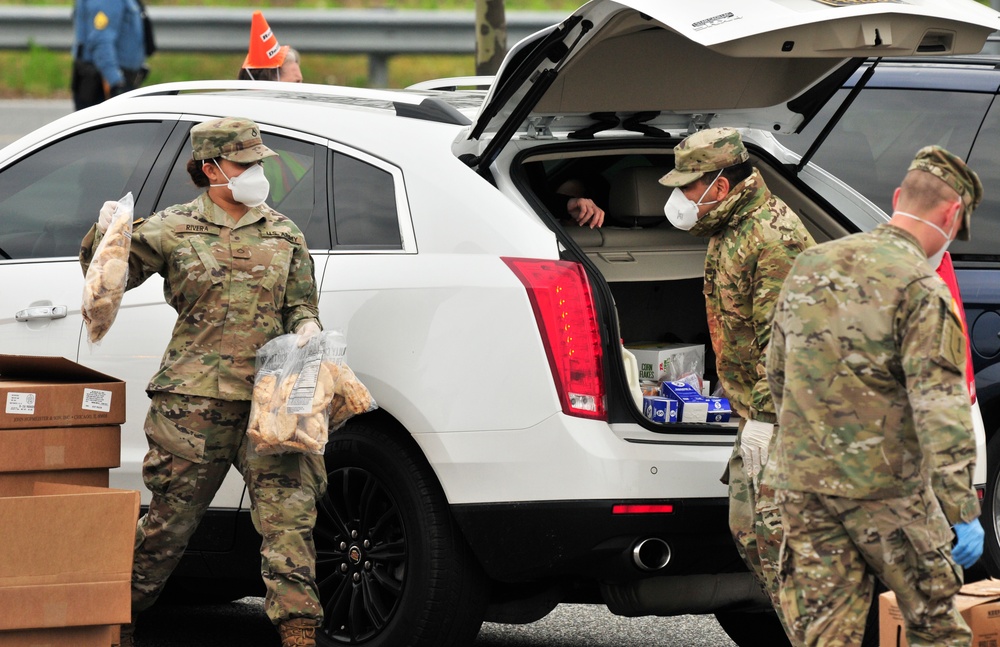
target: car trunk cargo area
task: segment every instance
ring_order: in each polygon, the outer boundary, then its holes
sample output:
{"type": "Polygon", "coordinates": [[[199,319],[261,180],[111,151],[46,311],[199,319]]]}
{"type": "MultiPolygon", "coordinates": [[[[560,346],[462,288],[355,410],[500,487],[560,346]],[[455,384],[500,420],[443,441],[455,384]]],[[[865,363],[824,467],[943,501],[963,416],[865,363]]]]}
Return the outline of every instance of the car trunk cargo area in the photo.
{"type": "MultiPolygon", "coordinates": [[[[707,241],[671,227],[662,211],[672,189],[658,184],[658,179],[673,167],[673,140],[664,140],[664,145],[651,147],[646,142],[642,148],[604,145],[599,149],[571,145],[540,152],[544,146],[523,158],[522,170],[528,198],[551,214],[562,231],[572,241],[563,257],[579,259],[581,253],[586,256],[608,285],[617,313],[620,337],[626,348],[641,344],[692,344],[704,346],[705,361],[703,379],[708,382],[707,393],[717,390],[718,381],[706,317],[703,277],[707,241]],[[607,212],[603,228],[580,227],[566,215],[566,202],[570,196],[590,197],[607,212]]],[[[852,232],[825,212],[823,206],[792,185],[785,172],[773,168],[770,156],[753,150],[748,141],[753,165],[760,170],[770,190],[784,200],[799,216],[818,243],[852,232]]],[[[626,373],[611,362],[611,374],[626,382],[626,373]]]]}

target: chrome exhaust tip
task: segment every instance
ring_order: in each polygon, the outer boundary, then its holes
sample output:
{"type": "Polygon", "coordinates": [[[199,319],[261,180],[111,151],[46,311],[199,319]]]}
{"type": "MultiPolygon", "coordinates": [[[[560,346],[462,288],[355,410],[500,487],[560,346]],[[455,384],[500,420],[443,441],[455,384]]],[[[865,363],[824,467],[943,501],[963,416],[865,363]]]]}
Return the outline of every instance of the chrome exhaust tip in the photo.
{"type": "Polygon", "coordinates": [[[652,537],[637,541],[632,550],[632,559],[634,564],[640,569],[646,571],[655,571],[660,570],[668,564],[671,558],[671,550],[667,542],[659,538],[652,537]]]}

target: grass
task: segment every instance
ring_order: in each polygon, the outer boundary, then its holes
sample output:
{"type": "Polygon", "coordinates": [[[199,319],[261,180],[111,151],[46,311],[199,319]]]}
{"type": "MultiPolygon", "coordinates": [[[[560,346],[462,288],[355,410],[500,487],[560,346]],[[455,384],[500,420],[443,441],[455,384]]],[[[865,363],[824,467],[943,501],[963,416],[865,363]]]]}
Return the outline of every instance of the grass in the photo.
{"type": "MultiPolygon", "coordinates": [[[[0,98],[69,98],[71,58],[69,53],[32,46],[28,51],[0,51],[0,98]]],[[[148,6],[238,6],[263,9],[276,7],[312,9],[335,8],[459,9],[470,10],[474,8],[473,0],[246,0],[238,3],[233,0],[145,0],[148,6]]],[[[203,79],[234,79],[245,54],[218,54],[212,55],[157,52],[148,62],[151,72],[146,84],[203,79]]],[[[473,56],[399,56],[389,59],[389,87],[403,87],[424,79],[474,74],[475,66],[473,56]]],[[[368,83],[368,61],[366,56],[345,56],[305,54],[301,65],[305,82],[365,87],[368,83]]],[[[584,0],[506,0],[505,6],[508,11],[536,10],[541,11],[570,11],[580,5],[584,0]]],[[[71,0],[0,0],[3,5],[69,5],[71,0]]]]}

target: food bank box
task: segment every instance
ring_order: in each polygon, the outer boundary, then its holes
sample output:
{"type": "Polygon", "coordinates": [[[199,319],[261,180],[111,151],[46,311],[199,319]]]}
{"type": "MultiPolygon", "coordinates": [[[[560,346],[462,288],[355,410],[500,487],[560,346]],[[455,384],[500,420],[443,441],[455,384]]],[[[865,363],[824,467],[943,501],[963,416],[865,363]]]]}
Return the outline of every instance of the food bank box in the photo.
{"type": "Polygon", "coordinates": [[[125,421],[125,382],[60,357],[0,355],[0,429],[48,428],[80,426],[119,425],[125,421]]]}
{"type": "Polygon", "coordinates": [[[134,536],[140,501],[139,492],[47,483],[34,483],[31,496],[11,496],[0,487],[0,527],[4,532],[0,545],[0,646],[42,645],[56,647],[109,646],[114,625],[130,622],[131,612],[131,577],[134,536]]]}
{"type": "Polygon", "coordinates": [[[55,482],[100,487],[107,487],[109,483],[109,469],[120,466],[121,426],[96,426],[92,427],[71,427],[36,429],[0,429],[0,489],[8,495],[30,495],[35,481],[55,482]]]}
{"type": "Polygon", "coordinates": [[[640,380],[656,381],[669,380],[675,380],[687,374],[696,374],[700,380],[704,374],[705,366],[705,349],[703,345],[672,344],[641,344],[625,346],[635,356],[638,366],[640,380]]]}
{"type": "MultiPolygon", "coordinates": [[[[973,639],[971,644],[975,647],[1000,644],[1000,579],[989,579],[964,585],[955,599],[956,606],[973,632],[973,639]]],[[[895,594],[890,591],[880,595],[879,606],[880,647],[908,647],[902,615],[897,605],[895,594]]]]}
{"type": "Polygon", "coordinates": [[[666,381],[661,384],[661,395],[679,402],[677,421],[685,423],[703,423],[707,421],[709,401],[687,383],[680,381],[666,381]]]}
{"type": "Polygon", "coordinates": [[[669,399],[661,396],[651,396],[643,395],[643,412],[646,418],[654,422],[663,423],[672,423],[677,422],[679,407],[678,401],[669,399]]]}
{"type": "Polygon", "coordinates": [[[707,411],[707,422],[726,422],[730,421],[731,415],[731,406],[727,398],[711,397],[706,398],[708,404],[707,411]]]}

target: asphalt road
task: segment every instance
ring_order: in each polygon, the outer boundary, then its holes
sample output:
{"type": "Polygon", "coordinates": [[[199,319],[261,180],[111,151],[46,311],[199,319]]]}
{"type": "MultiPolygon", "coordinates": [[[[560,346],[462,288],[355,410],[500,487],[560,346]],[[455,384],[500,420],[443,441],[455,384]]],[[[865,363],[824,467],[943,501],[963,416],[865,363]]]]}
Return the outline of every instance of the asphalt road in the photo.
{"type": "Polygon", "coordinates": [[[33,130],[73,111],[72,100],[62,100],[0,100],[0,148],[33,130]]]}
{"type": "MultiPolygon", "coordinates": [[[[547,618],[528,625],[512,625],[484,624],[474,647],[736,647],[712,616],[682,616],[670,618],[624,618],[616,616],[600,605],[559,605],[547,618]]],[[[264,613],[262,598],[245,598],[234,603],[206,606],[158,605],[141,616],[137,637],[140,647],[278,647],[277,635],[264,613]]]]}

